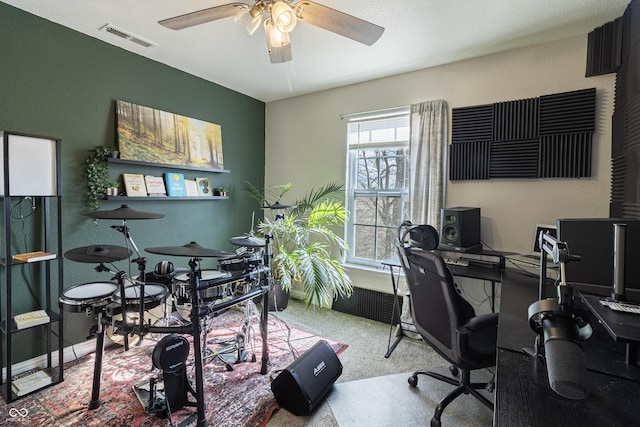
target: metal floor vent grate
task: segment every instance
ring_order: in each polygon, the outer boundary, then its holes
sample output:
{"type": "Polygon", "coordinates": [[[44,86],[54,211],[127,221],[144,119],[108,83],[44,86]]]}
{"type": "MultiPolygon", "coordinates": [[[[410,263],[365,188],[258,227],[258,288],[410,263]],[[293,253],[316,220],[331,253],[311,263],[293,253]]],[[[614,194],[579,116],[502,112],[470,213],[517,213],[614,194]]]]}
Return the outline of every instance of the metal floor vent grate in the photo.
{"type": "Polygon", "coordinates": [[[157,46],[157,44],[153,42],[144,39],[138,36],[116,27],[109,24],[107,24],[100,28],[100,30],[114,35],[121,38],[131,41],[131,42],[147,48],[150,47],[157,46]]]}

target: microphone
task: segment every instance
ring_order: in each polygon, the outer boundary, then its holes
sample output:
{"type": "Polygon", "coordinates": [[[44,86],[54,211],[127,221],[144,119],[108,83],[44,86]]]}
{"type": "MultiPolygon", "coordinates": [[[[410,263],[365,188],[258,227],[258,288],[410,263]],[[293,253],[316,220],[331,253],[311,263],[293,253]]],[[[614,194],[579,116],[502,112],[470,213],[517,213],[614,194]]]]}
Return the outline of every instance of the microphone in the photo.
{"type": "Polygon", "coordinates": [[[587,383],[586,366],[584,354],[580,343],[582,339],[579,327],[575,319],[555,311],[552,315],[545,316],[542,321],[542,328],[544,339],[544,346],[547,370],[550,387],[558,394],[568,399],[579,400],[585,399],[589,393],[587,383]]]}

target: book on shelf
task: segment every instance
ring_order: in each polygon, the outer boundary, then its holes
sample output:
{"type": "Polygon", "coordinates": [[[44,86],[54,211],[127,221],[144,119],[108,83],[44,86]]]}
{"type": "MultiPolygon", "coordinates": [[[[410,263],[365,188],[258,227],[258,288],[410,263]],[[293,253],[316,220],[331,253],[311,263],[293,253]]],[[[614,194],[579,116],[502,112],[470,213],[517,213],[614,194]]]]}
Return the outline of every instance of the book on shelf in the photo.
{"type": "Polygon", "coordinates": [[[42,261],[56,258],[56,254],[43,251],[35,251],[31,252],[16,254],[13,255],[13,260],[28,263],[42,261]]]}
{"type": "Polygon", "coordinates": [[[147,191],[143,174],[136,174],[126,173],[122,175],[125,186],[126,194],[129,197],[147,197],[147,191]]]}
{"type": "Polygon", "coordinates": [[[165,173],[166,188],[168,196],[173,197],[182,197],[186,196],[186,189],[184,179],[184,174],[180,173],[169,172],[165,173]]]}
{"type": "Polygon", "coordinates": [[[18,396],[22,396],[39,389],[52,383],[52,378],[45,371],[36,368],[14,375],[11,382],[13,392],[18,396]]]}
{"type": "Polygon", "coordinates": [[[209,178],[203,177],[199,178],[196,178],[198,193],[201,196],[212,196],[213,194],[210,183],[209,178]]]}
{"type": "Polygon", "coordinates": [[[164,181],[162,177],[158,176],[146,175],[145,178],[147,193],[150,196],[166,196],[166,190],[164,181]]]}
{"type": "Polygon", "coordinates": [[[186,179],[184,180],[185,184],[186,196],[192,197],[196,197],[199,196],[198,187],[196,183],[196,180],[192,179],[186,179]]]}
{"type": "Polygon", "coordinates": [[[29,327],[47,323],[50,321],[50,318],[45,310],[40,309],[20,314],[14,316],[14,320],[17,330],[28,328],[29,327]]]}

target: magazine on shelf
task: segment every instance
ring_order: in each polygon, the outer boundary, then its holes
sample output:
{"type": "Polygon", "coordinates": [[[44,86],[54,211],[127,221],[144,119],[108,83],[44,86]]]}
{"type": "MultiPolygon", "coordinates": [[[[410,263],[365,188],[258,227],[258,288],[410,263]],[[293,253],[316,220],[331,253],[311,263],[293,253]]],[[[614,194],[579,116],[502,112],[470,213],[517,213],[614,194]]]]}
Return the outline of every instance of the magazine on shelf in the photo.
{"type": "Polygon", "coordinates": [[[122,175],[125,186],[126,192],[127,197],[147,197],[147,191],[143,174],[134,174],[126,173],[122,175]]]}
{"type": "Polygon", "coordinates": [[[12,391],[18,396],[22,396],[32,392],[52,383],[52,379],[45,371],[36,368],[17,374],[12,377],[12,391]]]}
{"type": "Polygon", "coordinates": [[[196,178],[197,187],[198,193],[201,196],[212,196],[213,194],[209,178],[203,177],[199,178],[196,178]]]}
{"type": "Polygon", "coordinates": [[[14,321],[18,330],[27,328],[33,326],[48,323],[50,319],[46,311],[41,309],[33,311],[20,314],[14,316],[14,321]]]}
{"type": "Polygon", "coordinates": [[[166,190],[164,181],[162,177],[158,176],[146,175],[145,180],[147,192],[149,196],[166,196],[166,190]]]}
{"type": "Polygon", "coordinates": [[[166,172],[165,175],[166,187],[168,196],[173,197],[182,197],[186,196],[186,189],[184,179],[184,175],[181,173],[166,172]]]}
{"type": "Polygon", "coordinates": [[[35,251],[31,252],[16,254],[13,255],[13,260],[28,263],[35,262],[52,259],[56,258],[56,254],[43,251],[35,251]]]}
{"type": "Polygon", "coordinates": [[[192,197],[196,197],[199,196],[198,189],[198,187],[195,179],[186,179],[184,180],[185,184],[186,196],[192,197]]]}

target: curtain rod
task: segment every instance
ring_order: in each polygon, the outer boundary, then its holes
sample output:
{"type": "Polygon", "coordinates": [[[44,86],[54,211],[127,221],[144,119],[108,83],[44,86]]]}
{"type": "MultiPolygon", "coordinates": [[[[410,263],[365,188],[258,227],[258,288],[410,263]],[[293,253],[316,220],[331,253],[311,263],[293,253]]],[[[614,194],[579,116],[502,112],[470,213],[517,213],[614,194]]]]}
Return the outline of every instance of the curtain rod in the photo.
{"type": "Polygon", "coordinates": [[[383,109],[373,110],[361,112],[343,113],[339,115],[339,118],[342,119],[355,116],[368,115],[376,113],[382,113],[401,110],[410,108],[409,104],[406,106],[392,107],[383,109]]]}

